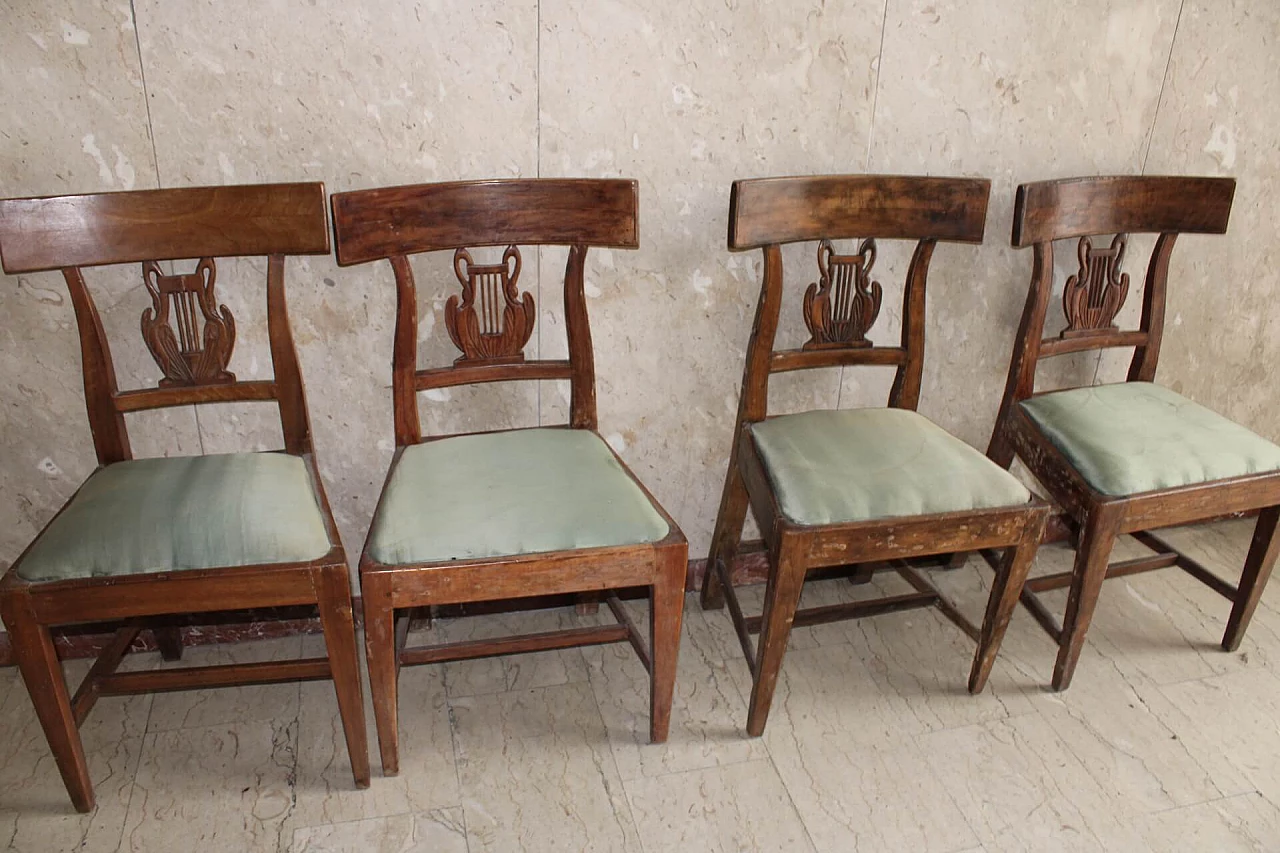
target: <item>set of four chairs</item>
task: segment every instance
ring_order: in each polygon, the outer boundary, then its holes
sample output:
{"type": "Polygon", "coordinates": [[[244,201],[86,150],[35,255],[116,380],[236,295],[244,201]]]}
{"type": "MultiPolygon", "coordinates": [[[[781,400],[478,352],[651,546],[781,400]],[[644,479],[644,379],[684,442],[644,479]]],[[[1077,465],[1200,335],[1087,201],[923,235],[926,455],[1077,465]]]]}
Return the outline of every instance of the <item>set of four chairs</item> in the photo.
{"type": "MultiPolygon", "coordinates": [[[[933,606],[978,643],[968,687],[981,692],[1019,599],[1061,646],[1052,686],[1069,685],[1104,578],[1177,565],[1233,601],[1223,647],[1237,648],[1275,560],[1280,501],[1280,447],[1152,382],[1159,354],[1170,253],[1178,233],[1224,233],[1235,188],[1231,179],[1123,177],[1046,182],[1019,187],[1012,242],[1035,249],[1032,280],[995,432],[985,456],[918,414],[924,356],[926,280],[937,242],[981,243],[990,184],[980,179],[832,176],[746,180],[733,184],[728,248],[763,252],[763,283],[750,342],[726,480],[700,594],[704,608],[728,607],[753,676],[747,733],[762,733],[792,626],[933,606]],[[859,364],[897,368],[887,408],[768,415],[768,380],[777,372],[859,364]],[[1261,509],[1242,579],[1234,586],[1171,547],[1151,530],[1261,509]],[[1135,348],[1127,383],[1036,394],[1036,366],[1043,358],[1111,347],[1135,348]],[[867,336],[881,310],[882,286],[872,278],[878,239],[915,242],[904,289],[900,344],[874,345],[867,336]],[[817,243],[818,275],[801,304],[810,339],[799,349],[774,348],[784,292],[782,245],[817,243]],[[957,564],[976,551],[996,569],[983,623],[975,627],[922,570],[922,557],[957,564]],[[807,573],[835,566],[864,582],[879,570],[899,573],[913,593],[800,610],[807,573]],[[1007,471],[1017,455],[1060,507],[1078,547],[1074,571],[1026,580],[1052,508],[1007,471]],[[762,533],[769,563],[763,614],[747,617],[734,594],[733,571],[749,506],[762,533]],[[1158,233],[1146,278],[1139,329],[1124,332],[1113,325],[1130,285],[1120,266],[1131,233],[1158,233]],[[1054,280],[1054,241],[1078,238],[1079,270],[1063,288],[1065,331],[1044,337],[1054,280]],[[1107,565],[1115,537],[1131,533],[1154,555],[1107,565]],[[1036,594],[1070,586],[1065,619],[1058,625],[1036,594]],[[855,239],[857,250],[842,255],[831,241],[855,239]]],[[[99,696],[304,679],[333,679],[356,785],[366,787],[370,778],[348,563],[314,459],[310,423],[284,297],[285,258],[330,252],[324,185],[314,183],[179,189],[0,201],[0,259],[9,274],[61,270],[76,313],[89,421],[100,465],[0,580],[0,610],[21,672],[74,806],[87,812],[95,801],[78,729],[99,696]],[[183,644],[172,615],[297,605],[317,607],[328,653],[308,660],[130,672],[116,671],[141,631],[151,630],[165,659],[180,658],[183,644]],[[275,401],[285,444],[281,452],[133,460],[125,415],[146,410],[231,401],[275,401]],[[140,263],[152,306],[141,315],[141,336],[163,375],[157,387],[122,391],[82,267],[140,263]],[[215,296],[216,258],[265,255],[268,334],[274,378],[244,382],[229,371],[236,321],[215,296]],[[50,630],[59,625],[103,622],[119,626],[74,695],[67,690],[50,630]],[[161,263],[199,259],[193,272],[175,272],[161,263]]],[[[391,382],[396,450],[358,566],[367,658],[383,771],[398,773],[397,683],[401,666],[602,643],[629,642],[651,675],[651,740],[667,739],[688,570],[687,543],[678,526],[597,432],[594,364],[584,285],[588,249],[638,247],[638,189],[632,180],[536,180],[432,184],[341,193],[330,198],[338,264],[390,263],[398,293],[391,382]],[[521,380],[568,380],[571,404],[565,426],[424,437],[416,394],[429,389],[521,380]],[[573,594],[587,611],[603,599],[617,623],[437,646],[407,647],[409,615],[416,607],[573,594]],[[530,360],[523,355],[536,318],[532,294],[520,292],[521,246],[568,246],[563,296],[568,358],[530,360]],[[450,366],[419,368],[418,304],[411,255],[451,250],[459,289],[444,305],[445,326],[460,356],[450,366]],[[651,604],[648,634],[629,617],[617,592],[648,586],[651,604]],[[503,248],[500,262],[478,263],[470,250],[503,248]]]]}

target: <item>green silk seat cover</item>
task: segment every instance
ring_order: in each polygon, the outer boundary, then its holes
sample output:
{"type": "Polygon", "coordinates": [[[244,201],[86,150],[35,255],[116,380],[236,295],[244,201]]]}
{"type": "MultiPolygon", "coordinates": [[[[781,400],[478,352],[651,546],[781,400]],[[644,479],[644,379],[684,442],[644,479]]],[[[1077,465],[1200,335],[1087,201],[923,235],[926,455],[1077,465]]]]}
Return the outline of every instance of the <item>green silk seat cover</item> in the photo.
{"type": "Polygon", "coordinates": [[[1014,477],[985,456],[914,411],[888,408],[806,412],[772,418],[752,425],[751,432],[784,516],[801,525],[819,525],[1027,504],[1031,493],[1014,477]]]}
{"type": "Polygon", "coordinates": [[[391,475],[371,532],[369,551],[374,560],[385,565],[403,565],[459,559],[476,559],[659,541],[668,534],[668,524],[598,435],[586,430],[543,428],[443,438],[405,448],[391,475]]]}
{"type": "Polygon", "coordinates": [[[1280,447],[1216,413],[1164,387],[1148,382],[1127,382],[1047,393],[1021,402],[1022,409],[1092,488],[1105,495],[1123,496],[1280,469],[1280,447]]]}
{"type": "Polygon", "coordinates": [[[291,562],[305,562],[323,557],[331,547],[306,463],[298,457],[280,453],[239,453],[234,454],[130,460],[111,464],[94,472],[66,507],[45,530],[19,564],[17,575],[30,582],[291,562]]]}

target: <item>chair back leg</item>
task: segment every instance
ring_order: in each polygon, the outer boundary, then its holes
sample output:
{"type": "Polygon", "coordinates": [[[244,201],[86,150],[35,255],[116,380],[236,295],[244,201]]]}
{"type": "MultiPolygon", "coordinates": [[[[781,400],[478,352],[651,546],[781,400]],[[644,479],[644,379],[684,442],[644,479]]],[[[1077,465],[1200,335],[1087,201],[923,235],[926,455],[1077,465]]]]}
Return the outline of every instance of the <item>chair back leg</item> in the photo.
{"type": "Polygon", "coordinates": [[[724,605],[724,595],[719,576],[715,569],[717,561],[722,562],[730,572],[739,547],[749,503],[749,497],[742,474],[735,458],[730,461],[723,493],[701,587],[700,602],[704,610],[721,609],[724,605]]]}

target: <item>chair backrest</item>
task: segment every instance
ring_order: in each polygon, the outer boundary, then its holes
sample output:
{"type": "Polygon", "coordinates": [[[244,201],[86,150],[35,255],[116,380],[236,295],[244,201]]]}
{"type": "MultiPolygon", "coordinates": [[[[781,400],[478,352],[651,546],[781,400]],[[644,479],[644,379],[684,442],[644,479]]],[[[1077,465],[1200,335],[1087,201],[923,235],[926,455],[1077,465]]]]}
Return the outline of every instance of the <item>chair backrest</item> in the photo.
{"type": "Polygon", "coordinates": [[[594,364],[583,278],[588,247],[638,248],[638,186],[634,180],[522,179],[427,184],[338,193],[331,199],[338,264],[345,266],[385,259],[391,263],[397,287],[397,315],[393,355],[393,403],[397,446],[405,446],[422,441],[416,397],[418,391],[489,382],[558,379],[571,382],[570,427],[596,429],[594,364]],[[564,281],[564,306],[569,355],[568,360],[526,359],[523,351],[536,320],[533,295],[520,292],[521,245],[565,245],[570,248],[564,281]],[[417,296],[409,255],[453,249],[452,265],[462,292],[450,296],[445,306],[445,323],[452,340],[461,353],[452,366],[418,369],[417,296]],[[507,246],[500,264],[476,264],[468,249],[490,246],[507,246]]]}
{"type": "Polygon", "coordinates": [[[1083,178],[1023,184],[1017,190],[1012,236],[1014,247],[1033,246],[1033,270],[1021,325],[1016,337],[1002,411],[1033,394],[1038,360],[1069,353],[1115,347],[1135,347],[1127,378],[1130,382],[1154,380],[1163,332],[1167,275],[1171,255],[1178,233],[1223,234],[1227,229],[1235,187],[1235,179],[1206,177],[1125,176],[1083,178]],[[1121,270],[1130,233],[1159,234],[1147,266],[1140,323],[1137,330],[1122,330],[1113,325],[1129,291],[1129,275],[1121,270]],[[1078,271],[1067,279],[1063,293],[1063,310],[1068,324],[1055,338],[1043,336],[1054,279],[1054,241],[1077,239],[1078,271]]]}
{"type": "Polygon", "coordinates": [[[897,370],[888,405],[912,410],[918,407],[924,356],[925,290],[931,256],[937,241],[980,243],[983,237],[990,182],[984,179],[850,175],[739,180],[732,185],[727,246],[734,251],[763,249],[764,275],[744,376],[739,422],[754,422],[766,418],[769,375],[777,372],[847,365],[896,365],[897,370]],[[773,351],[783,292],[782,244],[816,241],[819,280],[808,287],[803,300],[803,316],[812,337],[799,349],[773,351]],[[916,240],[904,287],[901,341],[898,346],[872,345],[866,335],[880,313],[882,288],[872,277],[877,240],[916,240]],[[861,239],[855,254],[837,254],[831,240],[861,239]]]}
{"type": "Polygon", "coordinates": [[[88,418],[101,465],[132,458],[124,415],[129,412],[185,405],[235,401],[277,401],[286,451],[297,454],[311,452],[311,434],[300,371],[289,327],[284,288],[285,256],[329,253],[323,183],[300,183],[175,189],[0,200],[0,263],[7,274],[61,270],[69,290],[79,331],[88,418]],[[142,262],[142,276],[153,305],[141,315],[141,330],[146,346],[164,374],[157,388],[120,391],[103,325],[82,274],[83,267],[142,262]],[[225,305],[218,306],[214,289],[217,257],[267,256],[267,323],[275,378],[263,381],[239,381],[227,369],[236,337],[236,322],[225,305]],[[198,259],[194,271],[166,275],[158,262],[198,259]]]}

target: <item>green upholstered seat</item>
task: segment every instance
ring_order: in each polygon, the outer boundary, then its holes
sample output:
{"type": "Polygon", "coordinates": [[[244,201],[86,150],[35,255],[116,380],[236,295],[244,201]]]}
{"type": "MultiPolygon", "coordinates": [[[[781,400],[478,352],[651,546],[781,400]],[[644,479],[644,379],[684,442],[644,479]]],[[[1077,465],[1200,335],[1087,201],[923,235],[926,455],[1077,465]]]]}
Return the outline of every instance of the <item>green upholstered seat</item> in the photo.
{"type": "Polygon", "coordinates": [[[391,474],[370,534],[369,554],[383,565],[403,565],[459,559],[474,559],[659,541],[668,534],[668,525],[600,437],[591,431],[549,428],[449,437],[405,448],[391,474]]]}
{"type": "Polygon", "coordinates": [[[1030,501],[1030,493],[1018,480],[977,451],[914,411],[890,408],[808,412],[772,418],[752,425],[751,432],[783,513],[791,521],[804,525],[817,525],[1020,505],[1030,501]]]}
{"type": "Polygon", "coordinates": [[[1097,493],[1122,496],[1280,469],[1280,447],[1208,409],[1166,388],[1147,382],[1128,382],[1054,392],[1031,398],[1020,404],[1027,415],[1097,493]]]}
{"type": "Polygon", "coordinates": [[[44,531],[18,565],[18,575],[31,582],[315,560],[327,554],[331,547],[306,463],[301,458],[281,453],[239,453],[235,454],[131,460],[112,464],[95,471],[65,508],[44,531]]]}

